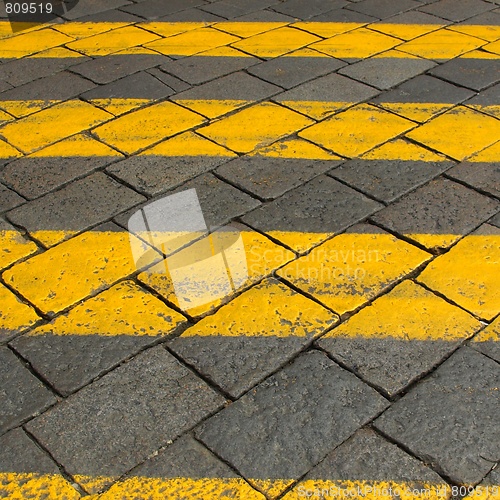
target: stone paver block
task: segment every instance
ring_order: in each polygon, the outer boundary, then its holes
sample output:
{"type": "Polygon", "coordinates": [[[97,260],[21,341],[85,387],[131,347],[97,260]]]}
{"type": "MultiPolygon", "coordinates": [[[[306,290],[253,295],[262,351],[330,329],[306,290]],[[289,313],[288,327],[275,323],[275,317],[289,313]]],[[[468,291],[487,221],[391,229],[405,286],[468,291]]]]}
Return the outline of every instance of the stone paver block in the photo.
{"type": "Polygon", "coordinates": [[[76,232],[82,231],[107,219],[143,201],[144,197],[124,186],[99,171],[87,177],[69,184],[60,190],[27,203],[8,213],[9,220],[24,227],[36,238],[45,244],[51,246],[68,238],[76,232]]]}
{"type": "Polygon", "coordinates": [[[467,88],[477,91],[480,91],[494,83],[500,81],[500,60],[496,59],[477,59],[466,57],[460,57],[447,62],[431,70],[430,74],[467,88]]]}
{"type": "Polygon", "coordinates": [[[295,110],[308,115],[316,119],[320,119],[332,113],[366,100],[378,94],[377,90],[361,83],[337,74],[331,74],[300,85],[277,96],[273,99],[295,110]]]}
{"type": "Polygon", "coordinates": [[[461,241],[445,255],[440,256],[427,267],[417,279],[425,285],[439,292],[479,317],[491,320],[500,313],[500,295],[497,284],[500,258],[498,241],[500,236],[500,228],[485,224],[461,241]]]}
{"type": "Polygon", "coordinates": [[[74,396],[29,423],[29,430],[72,475],[76,475],[79,480],[89,491],[96,493],[93,484],[95,478],[90,476],[104,476],[101,487],[111,482],[145,459],[162,446],[188,429],[221,406],[225,401],[197,377],[159,346],[143,353],[80,391],[74,396]]]}
{"type": "Polygon", "coordinates": [[[420,10],[455,22],[470,18],[476,15],[494,9],[494,4],[480,0],[440,0],[431,4],[420,7],[420,10]]]}
{"type": "Polygon", "coordinates": [[[171,99],[199,113],[210,118],[214,118],[254,101],[258,101],[269,97],[274,94],[278,93],[281,89],[278,87],[242,72],[238,72],[232,74],[190,89],[176,95],[171,99]]]}
{"type": "Polygon", "coordinates": [[[110,10],[114,9],[118,7],[123,7],[131,4],[131,2],[127,0],[105,0],[97,3],[85,1],[84,2],[75,4],[72,9],[66,12],[63,17],[69,20],[73,20],[87,17],[87,16],[100,13],[105,13],[110,10]]]}
{"type": "Polygon", "coordinates": [[[390,286],[431,258],[429,254],[389,234],[377,227],[366,224],[357,224],[344,233],[333,238],[314,249],[308,254],[292,262],[277,272],[277,274],[341,315],[358,308],[381,293],[390,286]]]}
{"type": "Polygon", "coordinates": [[[219,0],[204,5],[202,9],[222,17],[229,19],[242,16],[253,12],[262,10],[279,2],[276,0],[219,0]]]}
{"type": "Polygon", "coordinates": [[[249,500],[266,500],[263,495],[250,487],[245,481],[238,476],[225,464],[217,458],[206,448],[190,436],[184,435],[166,448],[157,455],[135,469],[133,473],[114,485],[105,493],[99,497],[103,500],[111,500],[132,495],[140,497],[148,490],[158,491],[166,498],[190,498],[194,496],[201,498],[235,498],[242,497],[249,500]]]}
{"type": "Polygon", "coordinates": [[[456,482],[462,484],[477,483],[487,474],[498,457],[498,443],[500,442],[499,405],[496,395],[500,381],[500,367],[498,363],[469,348],[463,348],[454,354],[427,379],[423,381],[385,412],[375,423],[376,427],[456,482]]]}
{"type": "Polygon", "coordinates": [[[177,92],[180,92],[189,89],[191,85],[180,79],[172,75],[166,73],[158,68],[151,68],[146,71],[177,92]]]}
{"type": "Polygon", "coordinates": [[[483,13],[463,21],[457,24],[453,24],[450,29],[464,33],[473,35],[492,42],[499,39],[500,25],[500,12],[497,8],[496,10],[483,13]]]}
{"type": "Polygon", "coordinates": [[[341,443],[387,406],[386,400],[350,373],[341,368],[320,352],[313,351],[298,358],[290,365],[263,382],[255,389],[203,424],[196,432],[198,438],[237,469],[254,485],[260,488],[273,499],[289,485],[325,457],[328,452],[341,443]],[[275,485],[268,479],[283,479],[275,485]]]}
{"type": "Polygon", "coordinates": [[[289,89],[307,81],[334,71],[345,65],[345,63],[334,58],[307,56],[302,57],[300,54],[306,49],[302,49],[295,53],[282,57],[268,60],[252,67],[248,71],[252,74],[262,79],[285,88],[289,89]]]}
{"type": "Polygon", "coordinates": [[[312,0],[305,3],[300,0],[288,0],[273,6],[273,9],[284,14],[300,19],[308,19],[314,16],[316,16],[332,10],[337,9],[350,5],[348,1],[342,0],[312,0]]]}
{"type": "Polygon", "coordinates": [[[469,90],[459,87],[427,75],[420,75],[400,85],[395,89],[382,93],[371,101],[382,107],[410,119],[421,122],[426,121],[433,116],[472,96],[473,92],[469,90]]]}
{"type": "Polygon", "coordinates": [[[362,497],[383,497],[394,498],[390,492],[385,494],[391,487],[395,497],[413,497],[415,489],[420,489],[433,498],[446,498],[450,492],[450,488],[440,476],[417,460],[406,453],[394,444],[388,442],[370,429],[363,429],[358,431],[350,438],[327,456],[323,462],[308,473],[291,492],[284,496],[284,500],[294,500],[306,496],[310,491],[313,499],[316,492],[326,491],[339,498],[362,497]]]}
{"type": "Polygon", "coordinates": [[[85,135],[78,134],[31,155],[12,162],[0,171],[0,178],[6,183],[28,199],[36,198],[59,187],[64,184],[100,168],[118,159],[122,156],[114,150],[103,144],[85,135]]]}
{"type": "Polygon", "coordinates": [[[463,162],[450,170],[448,175],[469,185],[500,198],[500,141],[470,158],[469,161],[463,162]]]}
{"type": "Polygon", "coordinates": [[[476,336],[470,344],[470,346],[488,356],[500,362],[500,318],[498,318],[494,321],[476,336]]]}
{"type": "Polygon", "coordinates": [[[202,10],[198,8],[194,7],[161,17],[156,20],[162,22],[201,22],[210,23],[220,21],[224,21],[225,19],[221,17],[202,10]]]}
{"type": "Polygon", "coordinates": [[[0,374],[2,390],[0,394],[0,434],[5,432],[10,429],[19,425],[31,417],[45,410],[57,401],[56,397],[36,378],[8,348],[4,347],[0,347],[0,374]]]}
{"type": "Polygon", "coordinates": [[[47,325],[42,326],[15,340],[12,344],[17,351],[62,394],[66,396],[87,384],[128,357],[161,338],[174,334],[185,321],[184,317],[166,306],[159,300],[131,282],[123,282],[72,309],[67,316],[61,316],[47,325]]]}
{"type": "Polygon", "coordinates": [[[252,288],[217,311],[214,315],[206,317],[194,326],[185,331],[183,335],[171,341],[169,345],[177,354],[233,397],[238,397],[295,356],[314,338],[320,335],[336,321],[337,317],[326,309],[271,278],[252,288]]]}
{"type": "Polygon", "coordinates": [[[154,19],[194,7],[200,6],[204,4],[204,0],[170,0],[167,4],[158,0],[148,0],[126,6],[122,10],[146,19],[154,19]]]}
{"type": "Polygon", "coordinates": [[[216,173],[223,177],[233,184],[239,186],[264,200],[270,200],[278,197],[293,188],[300,186],[314,177],[323,173],[341,163],[333,156],[331,160],[315,160],[267,157],[256,155],[240,157],[218,168],[216,173]]]}
{"type": "Polygon", "coordinates": [[[327,176],[319,176],[307,183],[287,193],[283,196],[243,217],[243,221],[279,240],[299,252],[303,252],[331,236],[358,222],[377,210],[382,206],[350,188],[327,176]]]}
{"type": "Polygon", "coordinates": [[[364,309],[344,323],[327,334],[318,341],[319,345],[330,353],[334,359],[358,373],[363,379],[380,388],[392,397],[437,365],[463,342],[481,328],[481,324],[470,315],[410,281],[404,281],[387,294],[375,300],[370,307],[364,309]]]}
{"type": "Polygon", "coordinates": [[[57,466],[26,434],[22,429],[14,429],[0,438],[0,470],[1,484],[0,489],[2,496],[12,498],[46,498],[55,497],[66,500],[76,500],[82,497],[61,474],[57,466]]]}
{"type": "Polygon", "coordinates": [[[308,20],[314,22],[320,23],[324,22],[347,23],[368,23],[376,21],[380,19],[380,17],[376,16],[375,17],[345,9],[335,9],[328,12],[318,15],[308,20]]]}
{"type": "Polygon", "coordinates": [[[420,6],[421,4],[414,0],[404,0],[396,2],[392,2],[391,0],[364,0],[349,6],[349,9],[372,16],[384,19],[389,17],[420,6]]]}
{"type": "Polygon", "coordinates": [[[104,84],[109,83],[139,71],[147,69],[164,64],[170,59],[160,54],[151,52],[151,54],[117,54],[100,57],[82,63],[72,67],[71,70],[99,84],[104,84]]]}
{"type": "Polygon", "coordinates": [[[388,89],[404,81],[414,77],[428,70],[436,65],[434,62],[418,58],[404,57],[404,54],[397,51],[390,51],[340,69],[340,73],[375,87],[383,90],[388,89]]]}
{"type": "Polygon", "coordinates": [[[480,92],[475,96],[464,103],[470,107],[479,111],[489,114],[498,118],[500,117],[500,105],[498,104],[500,101],[500,84],[497,84],[489,88],[480,92]]]}
{"type": "Polygon", "coordinates": [[[0,183],[0,213],[11,209],[27,201],[17,193],[8,188],[4,185],[0,183]]]}
{"type": "Polygon", "coordinates": [[[457,241],[463,236],[469,233],[482,222],[494,215],[500,208],[499,203],[459,184],[443,178],[438,178],[419,188],[373,216],[374,221],[398,233],[410,238],[429,249],[447,248],[457,241]],[[472,205],[475,211],[469,210],[472,205]]]}
{"type": "Polygon", "coordinates": [[[423,184],[453,166],[453,163],[448,161],[443,157],[430,152],[416,145],[397,139],[379,147],[364,155],[359,159],[348,161],[333,170],[328,174],[388,204],[404,194],[423,184]]]}

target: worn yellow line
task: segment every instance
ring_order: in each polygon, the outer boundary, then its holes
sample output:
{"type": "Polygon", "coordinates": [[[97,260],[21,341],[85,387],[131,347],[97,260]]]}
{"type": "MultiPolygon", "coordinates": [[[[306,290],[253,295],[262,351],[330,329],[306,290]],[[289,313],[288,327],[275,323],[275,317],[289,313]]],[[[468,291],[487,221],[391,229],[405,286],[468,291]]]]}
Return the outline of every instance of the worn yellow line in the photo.
{"type": "MultiPolygon", "coordinates": [[[[283,23],[251,22],[185,23],[149,22],[132,25],[125,23],[87,23],[75,22],[12,33],[8,23],[2,22],[0,26],[0,58],[16,58],[28,56],[56,47],[65,46],[73,51],[93,57],[119,53],[149,53],[153,50],[160,53],[177,56],[202,55],[214,49],[229,47],[237,49],[220,55],[245,57],[245,53],[267,58],[277,57],[310,46],[316,50],[299,54],[303,57],[315,57],[364,58],[390,49],[397,46],[408,53],[435,59],[449,59],[500,39],[500,30],[499,26],[461,25],[449,29],[439,24],[428,25],[376,23],[367,25],[359,23],[327,23],[309,22],[283,23]]],[[[62,57],[55,52],[48,57],[62,57]]],[[[491,52],[498,55],[493,44],[491,52]]]]}

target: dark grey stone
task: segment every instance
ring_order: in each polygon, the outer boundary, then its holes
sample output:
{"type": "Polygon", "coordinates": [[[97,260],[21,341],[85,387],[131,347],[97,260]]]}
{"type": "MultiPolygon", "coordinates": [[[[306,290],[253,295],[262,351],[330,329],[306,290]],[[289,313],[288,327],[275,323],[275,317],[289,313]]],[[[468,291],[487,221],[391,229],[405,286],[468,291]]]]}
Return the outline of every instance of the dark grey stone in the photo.
{"type": "MultiPolygon", "coordinates": [[[[494,359],[500,363],[500,322],[498,319],[484,329],[485,338],[489,336],[490,340],[486,340],[482,338],[483,332],[477,335],[469,345],[473,348],[494,359]]],[[[498,214],[497,219],[500,219],[500,214],[498,214]]]]}
{"type": "Polygon", "coordinates": [[[254,155],[240,157],[225,164],[217,169],[217,174],[223,177],[233,184],[251,192],[262,199],[269,200],[279,197],[287,191],[301,185],[315,177],[338,165],[341,161],[331,160],[313,160],[282,158],[276,158],[254,155]]]}
{"type": "Polygon", "coordinates": [[[30,372],[12,352],[7,347],[0,347],[0,377],[2,390],[0,392],[0,435],[10,429],[19,425],[31,417],[45,410],[57,401],[56,397],[36,378],[30,372]]]}
{"type": "Polygon", "coordinates": [[[204,10],[227,19],[231,19],[262,10],[279,2],[279,0],[221,0],[212,2],[201,7],[204,10]]]}
{"type": "Polygon", "coordinates": [[[260,62],[260,60],[254,57],[250,57],[200,56],[190,56],[166,63],[161,68],[162,70],[172,74],[191,84],[196,85],[236,72],[260,62]]]}
{"type": "Polygon", "coordinates": [[[264,62],[250,68],[248,72],[262,79],[287,89],[289,89],[307,81],[332,72],[344,66],[346,63],[332,57],[278,57],[264,62]]]}
{"type": "Polygon", "coordinates": [[[287,0],[277,5],[273,6],[273,9],[279,12],[296,18],[305,20],[318,15],[323,14],[334,9],[339,9],[346,6],[351,5],[348,1],[342,0],[310,0],[306,2],[299,0],[287,0]]]}
{"type": "MultiPolygon", "coordinates": [[[[0,213],[11,209],[24,203],[26,200],[19,195],[15,192],[9,189],[5,185],[0,184],[0,213]]],[[[1,170],[0,173],[1,176],[1,170]]]]}
{"type": "MultiPolygon", "coordinates": [[[[331,490],[337,494],[337,498],[361,498],[365,496],[371,496],[368,487],[377,487],[381,488],[390,484],[395,493],[397,485],[401,490],[406,486],[410,495],[413,488],[428,490],[430,486],[437,489],[446,488],[447,484],[440,476],[417,460],[406,453],[396,446],[378,435],[370,429],[365,428],[358,431],[350,438],[327,456],[318,466],[314,468],[304,477],[303,482],[317,480],[327,483],[331,482],[333,487],[340,488],[344,484],[345,491],[331,490]],[[378,481],[384,485],[377,485],[378,481]]],[[[315,489],[309,489],[303,486],[303,496],[306,497],[308,490],[314,492],[309,498],[314,498],[315,489]]],[[[398,495],[382,494],[376,497],[398,498],[398,495]]],[[[429,490],[429,497],[433,495],[429,490]]],[[[300,482],[295,488],[300,487],[300,482]]]]}
{"type": "Polygon", "coordinates": [[[453,355],[429,377],[418,385],[390,408],[374,422],[377,428],[406,447],[436,470],[440,471],[456,483],[465,484],[475,484],[485,476],[499,457],[500,427],[500,411],[498,393],[500,381],[500,364],[469,348],[462,348],[453,355]]]}
{"type": "Polygon", "coordinates": [[[164,55],[134,54],[110,54],[112,55],[103,56],[77,65],[71,68],[71,70],[99,84],[104,84],[109,83],[139,71],[163,64],[170,59],[164,55]]]}
{"type": "MultiPolygon", "coordinates": [[[[387,406],[387,401],[353,375],[338,366],[322,353],[314,351],[299,357],[291,364],[263,382],[259,386],[201,425],[196,432],[197,437],[224,459],[234,466],[251,484],[255,478],[278,479],[297,479],[324,458],[328,452],[340,444],[387,406]]],[[[275,488],[273,498],[282,492],[275,488]]]]}
{"type": "MultiPolygon", "coordinates": [[[[431,234],[456,235],[457,240],[462,235],[466,235],[481,223],[497,213],[500,207],[500,203],[463,186],[447,179],[438,178],[419,188],[378,213],[372,217],[374,221],[395,232],[406,235],[411,238],[423,234],[431,234]]],[[[442,245],[432,246],[425,238],[419,242],[430,249],[448,248],[454,241],[446,241],[442,245]]]]}
{"type": "Polygon", "coordinates": [[[424,12],[438,16],[455,22],[464,20],[486,11],[492,10],[495,8],[494,4],[479,0],[440,0],[429,5],[424,6],[419,9],[424,12]]]}
{"type": "Polygon", "coordinates": [[[440,174],[447,169],[453,166],[452,162],[445,161],[441,162],[408,161],[402,160],[374,160],[357,159],[348,161],[331,171],[330,175],[384,202],[389,203],[440,174]]]}
{"type": "Polygon", "coordinates": [[[161,22],[202,22],[209,23],[221,21],[225,21],[225,19],[221,17],[202,10],[198,8],[189,8],[189,9],[181,11],[158,18],[156,21],[161,22]]]}
{"type": "Polygon", "coordinates": [[[337,233],[358,222],[383,206],[369,199],[352,189],[329,177],[321,175],[306,184],[287,193],[281,197],[243,217],[243,221],[263,231],[293,231],[306,232],[337,233]]]}
{"type": "Polygon", "coordinates": [[[395,2],[392,0],[364,0],[349,6],[349,9],[361,13],[384,19],[421,6],[416,0],[399,0],[395,2]]]}
{"type": "Polygon", "coordinates": [[[172,75],[165,73],[161,69],[157,68],[150,68],[147,72],[171,88],[176,92],[180,92],[189,89],[191,85],[180,79],[172,75]]]}
{"type": "Polygon", "coordinates": [[[380,20],[380,16],[368,16],[368,15],[341,8],[332,10],[309,19],[309,21],[314,22],[328,22],[351,23],[369,23],[380,20]]]}
{"type": "Polygon", "coordinates": [[[463,162],[448,171],[447,174],[453,178],[461,181],[471,186],[500,198],[500,161],[496,162],[463,162]]]}
{"type": "Polygon", "coordinates": [[[13,86],[5,81],[4,80],[0,80],[0,92],[4,92],[5,91],[13,88],[13,86]]]}
{"type": "MultiPolygon", "coordinates": [[[[46,195],[23,205],[9,212],[8,216],[11,221],[25,228],[29,231],[46,230],[81,231],[101,222],[142,201],[144,197],[111,179],[103,173],[98,172],[68,185],[58,191],[46,195]]],[[[69,232],[66,237],[70,237],[69,232]]]]}
{"type": "Polygon", "coordinates": [[[95,23],[104,22],[112,22],[132,24],[144,21],[143,19],[118,9],[113,9],[86,15],[78,19],[78,22],[91,22],[95,23]]]}
{"type": "Polygon", "coordinates": [[[131,361],[121,366],[29,423],[29,430],[71,474],[103,476],[120,476],[145,459],[162,446],[190,428],[202,419],[223,405],[224,400],[159,345],[142,353],[131,361]]]}
{"type": "Polygon", "coordinates": [[[491,224],[496,225],[494,226],[500,227],[500,213],[499,213],[487,222],[489,222],[491,224]]]}
{"type": "MultiPolygon", "coordinates": [[[[472,98],[465,102],[466,105],[477,106],[483,107],[484,106],[497,106],[500,101],[500,84],[497,84],[489,88],[480,92],[472,98]]],[[[482,111],[488,113],[488,111],[483,108],[482,111]]],[[[495,116],[493,112],[489,113],[495,116]]]]}
{"type": "Polygon", "coordinates": [[[428,70],[436,65],[435,62],[422,59],[372,57],[340,69],[340,73],[380,89],[385,90],[395,86],[428,70]]]}
{"type": "Polygon", "coordinates": [[[456,84],[479,91],[500,80],[500,60],[496,59],[455,58],[431,70],[430,74],[449,81],[456,84]]]}
{"type": "Polygon", "coordinates": [[[155,19],[184,10],[189,8],[201,6],[205,3],[204,0],[170,0],[167,2],[160,0],[146,0],[136,4],[132,4],[122,8],[122,10],[146,19],[155,19]]]}
{"type": "Polygon", "coordinates": [[[0,171],[0,179],[7,184],[29,199],[36,198],[66,183],[115,161],[120,158],[115,156],[67,157],[25,157],[12,162],[0,171]]]}
{"type": "Polygon", "coordinates": [[[449,24],[449,22],[435,16],[418,11],[407,11],[391,17],[371,24],[370,29],[377,30],[377,24],[417,24],[430,25],[434,24],[445,25],[449,24]]]}
{"type": "Polygon", "coordinates": [[[102,13],[131,4],[132,2],[125,0],[79,0],[74,7],[63,15],[64,18],[70,20],[74,20],[94,14],[102,13]]]}

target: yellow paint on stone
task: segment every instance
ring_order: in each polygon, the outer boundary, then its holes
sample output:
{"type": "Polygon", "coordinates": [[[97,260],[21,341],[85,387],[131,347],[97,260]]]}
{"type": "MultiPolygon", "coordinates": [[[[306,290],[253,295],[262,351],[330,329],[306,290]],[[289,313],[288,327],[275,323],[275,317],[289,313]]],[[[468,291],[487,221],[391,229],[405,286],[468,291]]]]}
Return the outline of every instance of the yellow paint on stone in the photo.
{"type": "Polygon", "coordinates": [[[292,26],[312,33],[320,36],[324,38],[328,38],[357,29],[365,25],[365,23],[321,22],[304,21],[295,23],[292,26]]]}
{"type": "Polygon", "coordinates": [[[244,57],[248,58],[252,57],[250,55],[235,49],[229,46],[221,46],[196,54],[196,56],[211,57],[244,57]]]}
{"type": "Polygon", "coordinates": [[[471,50],[475,49],[485,44],[485,41],[478,38],[446,29],[443,29],[424,35],[414,40],[409,41],[398,47],[399,50],[406,52],[428,59],[440,60],[451,59],[471,50]]]}
{"type": "Polygon", "coordinates": [[[18,34],[8,38],[0,39],[0,58],[11,58],[16,59],[37,53],[47,49],[59,46],[74,41],[72,38],[49,28],[42,29],[18,34]]]}
{"type": "Polygon", "coordinates": [[[493,42],[500,39],[500,26],[496,25],[471,25],[458,24],[450,26],[449,25],[449,29],[455,31],[472,36],[483,39],[488,41],[493,42]]]}
{"type": "MultiPolygon", "coordinates": [[[[4,125],[3,124],[13,120],[13,117],[6,113],[2,111],[0,111],[0,125],[4,125]]],[[[1,102],[0,100],[0,104],[1,106],[1,102]]]]}
{"type": "Polygon", "coordinates": [[[200,29],[209,26],[214,23],[200,22],[166,22],[152,21],[150,22],[145,22],[137,24],[137,26],[162,36],[163,37],[169,37],[190,31],[200,29]]]}
{"type": "Polygon", "coordinates": [[[59,156],[63,157],[80,156],[99,156],[122,157],[122,155],[115,150],[87,135],[83,134],[78,134],[64,139],[59,142],[37,151],[29,156],[32,157],[55,157],[59,156]]]}
{"type": "Polygon", "coordinates": [[[408,133],[408,137],[431,148],[458,160],[462,160],[498,141],[500,134],[500,122],[492,117],[490,117],[464,106],[457,106],[408,133]]]}
{"type": "Polygon", "coordinates": [[[354,103],[323,101],[280,101],[280,103],[292,109],[317,120],[320,120],[336,112],[347,108],[355,104],[354,103]]]}
{"type": "Polygon", "coordinates": [[[496,41],[488,44],[483,47],[485,49],[484,50],[500,55],[500,41],[496,41]]]}
{"type": "Polygon", "coordinates": [[[276,336],[281,337],[314,337],[320,335],[324,330],[337,322],[338,317],[316,303],[275,280],[266,280],[247,291],[220,309],[213,315],[206,317],[183,333],[182,338],[197,336],[258,337],[276,336]]]}
{"type": "MultiPolygon", "coordinates": [[[[82,58],[86,57],[77,52],[69,50],[64,47],[55,47],[50,49],[40,52],[34,54],[28,57],[28,59],[49,58],[82,58]]],[[[66,24],[63,26],[68,26],[71,24],[66,24]]]]}
{"type": "Polygon", "coordinates": [[[87,38],[117,29],[125,27],[132,23],[116,22],[77,22],[73,21],[71,22],[63,23],[54,25],[52,28],[75,39],[87,38]]]}
{"type": "Polygon", "coordinates": [[[394,23],[379,22],[368,25],[368,27],[373,30],[378,31],[391,36],[399,38],[406,41],[411,40],[428,33],[438,30],[446,25],[443,24],[404,24],[394,23]]]}
{"type": "Polygon", "coordinates": [[[349,32],[338,35],[311,45],[312,48],[338,58],[343,59],[355,59],[366,58],[378,53],[391,49],[402,43],[399,39],[364,28],[360,28],[349,32]]]}
{"type": "Polygon", "coordinates": [[[500,162],[500,141],[499,141],[476,154],[467,160],[467,162],[476,163],[476,162],[483,163],[496,163],[500,162]]]}
{"type": "Polygon", "coordinates": [[[361,104],[331,117],[320,123],[299,132],[300,136],[344,156],[355,157],[392,138],[399,135],[415,126],[412,122],[370,105],[361,104]]]}
{"type": "Polygon", "coordinates": [[[58,312],[112,285],[118,280],[135,272],[136,267],[131,254],[129,236],[128,232],[101,231],[103,232],[88,232],[77,236],[25,261],[14,266],[3,274],[4,281],[45,312],[58,312]]]}
{"type": "Polygon", "coordinates": [[[251,153],[250,156],[261,156],[275,158],[306,159],[323,160],[337,160],[341,158],[309,142],[299,138],[295,139],[287,139],[278,141],[271,145],[257,150],[251,153]]]}
{"type": "Polygon", "coordinates": [[[5,159],[18,157],[23,155],[20,152],[9,144],[4,141],[0,140],[0,158],[5,159]]]}
{"type": "Polygon", "coordinates": [[[496,342],[500,343],[500,317],[497,317],[495,321],[494,321],[477,335],[474,338],[472,342],[475,343],[487,343],[496,342]]]}
{"type": "Polygon", "coordinates": [[[0,493],[2,497],[11,500],[77,500],[82,498],[80,495],[65,478],[58,474],[43,474],[27,472],[20,473],[14,472],[0,472],[0,493]]]}
{"type": "Polygon", "coordinates": [[[345,233],[337,236],[314,249],[308,254],[288,264],[276,273],[300,289],[309,294],[340,315],[357,308],[378,295],[392,283],[406,275],[431,258],[429,254],[389,234],[380,231],[371,233],[345,233]]]}
{"type": "Polygon", "coordinates": [[[60,316],[48,324],[41,326],[30,332],[28,336],[38,336],[46,334],[59,335],[88,335],[111,336],[117,335],[140,336],[159,336],[171,334],[179,325],[185,322],[185,318],[180,314],[167,306],[153,295],[147,292],[131,281],[121,282],[109,289],[77,306],[66,315],[60,316]]]}
{"type": "Polygon", "coordinates": [[[206,27],[189,31],[176,35],[160,39],[150,43],[146,44],[146,46],[163,54],[175,56],[189,56],[218,47],[228,45],[239,40],[239,38],[234,36],[214,29],[210,27],[206,27]]]}
{"type": "Polygon", "coordinates": [[[211,119],[219,117],[244,106],[251,103],[251,101],[241,100],[189,100],[173,97],[172,100],[177,103],[211,119]]]}
{"type": "Polygon", "coordinates": [[[8,288],[1,284],[0,285],[0,302],[1,306],[0,313],[0,340],[6,333],[8,336],[11,331],[20,331],[31,326],[40,319],[39,317],[33,309],[19,300],[8,288]]]}
{"type": "Polygon", "coordinates": [[[373,160],[388,160],[411,161],[437,162],[444,161],[450,161],[445,157],[430,151],[420,146],[402,139],[394,139],[362,155],[360,159],[373,160]]]}
{"type": "Polygon", "coordinates": [[[500,105],[487,105],[489,106],[482,105],[465,103],[465,105],[475,110],[483,113],[488,114],[498,119],[500,118],[500,105]]]}
{"type": "Polygon", "coordinates": [[[491,320],[500,313],[500,290],[498,286],[498,278],[500,274],[500,229],[489,225],[485,225],[473,233],[465,237],[447,253],[438,257],[419,275],[418,280],[434,290],[442,294],[456,303],[479,317],[491,320]]]}
{"type": "Polygon", "coordinates": [[[91,99],[90,102],[94,105],[101,108],[115,116],[119,116],[125,113],[134,109],[142,107],[154,101],[153,99],[149,99],[113,98],[108,98],[104,99],[91,99]]]}
{"type": "Polygon", "coordinates": [[[160,39],[157,35],[133,26],[127,26],[115,29],[89,37],[79,39],[65,45],[70,49],[75,50],[89,56],[104,56],[118,52],[130,47],[135,47],[160,39]]]}
{"type": "Polygon", "coordinates": [[[234,47],[258,57],[267,58],[271,58],[278,57],[295,50],[315,42],[320,39],[316,36],[306,32],[288,27],[283,27],[277,29],[256,35],[233,44],[234,47]]]}
{"type": "Polygon", "coordinates": [[[434,116],[443,112],[448,109],[456,105],[452,103],[397,103],[389,103],[383,102],[376,104],[379,106],[392,112],[404,117],[421,123],[425,122],[434,116]]]}
{"type": "Polygon", "coordinates": [[[189,131],[176,136],[160,143],[155,146],[140,153],[140,156],[145,155],[180,156],[209,156],[236,157],[237,155],[231,151],[200,136],[193,132],[189,131]]]}
{"type": "Polygon", "coordinates": [[[32,114],[46,108],[57,104],[63,102],[60,100],[10,100],[6,101],[0,101],[0,107],[12,115],[18,118],[32,114]]]}
{"type": "Polygon", "coordinates": [[[474,50],[463,54],[458,58],[461,59],[481,59],[498,60],[498,56],[495,54],[481,50],[474,50]]]}
{"type": "Polygon", "coordinates": [[[118,118],[95,129],[94,133],[106,143],[126,153],[130,154],[147,147],[168,137],[191,128],[202,123],[204,119],[200,116],[171,102],[164,102],[143,108],[118,118]]]}
{"type": "Polygon", "coordinates": [[[232,150],[239,152],[249,152],[258,147],[266,146],[311,124],[312,120],[292,111],[271,103],[261,103],[233,114],[198,130],[199,133],[232,150]]]}
{"type": "Polygon", "coordinates": [[[0,228],[0,270],[23,258],[35,253],[38,249],[35,243],[26,239],[16,230],[10,226],[5,226],[7,229],[0,228]]]}
{"type": "Polygon", "coordinates": [[[89,104],[81,101],[67,101],[5,125],[0,132],[9,142],[24,152],[29,153],[99,124],[110,119],[112,115],[89,104]]]}
{"type": "Polygon", "coordinates": [[[243,38],[247,38],[253,36],[279,28],[288,24],[285,22],[239,22],[225,21],[214,24],[214,27],[231,34],[243,38]]]}

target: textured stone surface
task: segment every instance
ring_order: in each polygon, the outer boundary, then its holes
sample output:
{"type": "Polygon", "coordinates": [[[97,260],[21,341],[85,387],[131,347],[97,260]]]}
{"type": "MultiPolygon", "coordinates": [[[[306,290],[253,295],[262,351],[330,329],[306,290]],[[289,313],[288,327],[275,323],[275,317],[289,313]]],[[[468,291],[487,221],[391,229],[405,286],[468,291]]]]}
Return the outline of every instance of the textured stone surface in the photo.
{"type": "Polygon", "coordinates": [[[273,6],[273,9],[284,14],[292,16],[299,19],[308,19],[314,16],[316,16],[332,10],[341,8],[345,6],[350,5],[348,1],[342,0],[309,0],[307,3],[300,0],[287,0],[277,5],[273,6]]]}
{"type": "Polygon", "coordinates": [[[15,192],[8,188],[2,184],[0,184],[0,213],[11,209],[25,202],[25,199],[15,192]]]}
{"type": "Polygon", "coordinates": [[[418,2],[414,0],[403,0],[396,2],[389,0],[362,0],[364,1],[357,2],[348,9],[372,16],[379,17],[383,19],[420,6],[418,2]]]}
{"type": "Polygon", "coordinates": [[[480,481],[498,459],[500,438],[499,401],[496,395],[500,381],[500,368],[499,364],[468,348],[462,348],[452,356],[427,379],[422,382],[383,414],[374,424],[377,428],[406,447],[456,482],[468,484],[480,481]]]}
{"type": "MultiPolygon", "coordinates": [[[[387,406],[386,400],[350,373],[339,367],[322,353],[316,351],[301,356],[284,369],[266,380],[255,389],[227,408],[201,425],[196,434],[203,442],[235,467],[252,483],[259,483],[258,478],[287,479],[284,484],[267,492],[274,498],[286,485],[306,472],[320,461],[324,456],[387,406]]],[[[269,488],[263,480],[261,486],[265,490],[269,488]]]]}
{"type": "Polygon", "coordinates": [[[493,4],[480,0],[440,0],[438,1],[420,8],[419,10],[453,21],[461,21],[494,8],[493,4]]]}
{"type": "Polygon", "coordinates": [[[81,391],[74,397],[34,420],[29,425],[30,431],[70,473],[98,476],[117,477],[142,461],[161,446],[191,427],[222,405],[224,400],[161,347],[157,347],[143,353],[81,391]]]}

